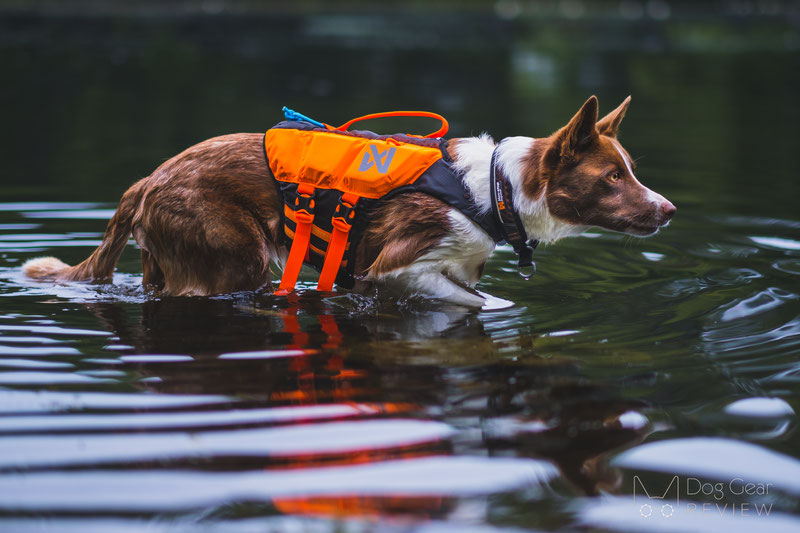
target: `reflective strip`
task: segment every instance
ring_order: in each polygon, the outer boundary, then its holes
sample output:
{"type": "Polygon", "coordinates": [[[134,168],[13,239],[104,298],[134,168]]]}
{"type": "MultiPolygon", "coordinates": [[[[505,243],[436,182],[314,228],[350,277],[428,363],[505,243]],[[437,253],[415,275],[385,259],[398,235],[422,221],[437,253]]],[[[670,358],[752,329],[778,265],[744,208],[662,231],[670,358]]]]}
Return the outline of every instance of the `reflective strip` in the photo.
{"type": "MultiPolygon", "coordinates": [[[[325,241],[325,242],[329,242],[331,238],[331,233],[326,231],[322,229],[317,226],[312,226],[312,235],[313,235],[325,241]]],[[[296,224],[296,220],[294,215],[294,211],[289,208],[285,203],[284,206],[284,213],[287,218],[296,224]]]]}
{"type": "MultiPolygon", "coordinates": [[[[309,244],[309,250],[319,256],[324,258],[326,251],[321,249],[317,247],[312,244],[309,244]]],[[[290,240],[294,238],[295,233],[288,226],[284,226],[284,231],[286,235],[290,240]]],[[[342,260],[341,264],[343,267],[347,266],[348,262],[346,259],[342,260]]],[[[349,250],[349,241],[346,246],[349,250]]]]}

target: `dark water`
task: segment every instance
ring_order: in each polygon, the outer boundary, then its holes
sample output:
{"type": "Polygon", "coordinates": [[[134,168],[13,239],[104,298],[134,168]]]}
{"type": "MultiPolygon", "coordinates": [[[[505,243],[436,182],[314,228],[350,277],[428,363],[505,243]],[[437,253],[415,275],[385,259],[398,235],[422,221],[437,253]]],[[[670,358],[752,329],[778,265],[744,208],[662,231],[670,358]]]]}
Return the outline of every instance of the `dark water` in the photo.
{"type": "MultiPolygon", "coordinates": [[[[554,15],[506,20],[486,11],[450,16],[401,13],[306,15],[249,14],[3,15],[0,19],[0,63],[3,67],[0,211],[0,531],[497,531],[542,530],[796,531],[800,526],[800,452],[796,412],[800,406],[800,217],[797,212],[800,33],[791,16],[714,16],[673,10],[666,20],[554,15]],[[125,250],[112,286],[37,284],[21,278],[19,267],[26,259],[48,253],[75,264],[95,247],[123,189],[192,142],[231,131],[261,131],[278,121],[282,104],[335,124],[370,111],[417,107],[442,112],[451,120],[451,134],[544,135],[562,125],[593,92],[606,112],[630,93],[634,98],[621,140],[639,162],[639,177],[679,206],[671,226],[644,241],[598,231],[537,250],[538,274],[527,283],[517,276],[511,251],[501,247],[492,259],[478,288],[516,303],[509,309],[481,312],[341,294],[322,298],[306,286],[293,298],[247,293],[208,298],[156,298],[143,293],[136,246],[125,250]]],[[[391,124],[374,126],[389,131],[423,126],[391,124]]]]}

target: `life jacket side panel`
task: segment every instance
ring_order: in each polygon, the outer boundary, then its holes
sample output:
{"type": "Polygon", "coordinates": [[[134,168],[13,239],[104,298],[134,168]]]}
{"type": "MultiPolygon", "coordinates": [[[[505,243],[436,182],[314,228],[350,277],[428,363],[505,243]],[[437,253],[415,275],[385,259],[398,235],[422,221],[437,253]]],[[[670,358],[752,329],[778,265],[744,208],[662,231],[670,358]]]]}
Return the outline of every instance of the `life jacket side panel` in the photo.
{"type": "Polygon", "coordinates": [[[456,209],[477,224],[497,242],[503,241],[503,237],[495,221],[491,209],[484,211],[472,200],[470,193],[460,176],[454,171],[450,163],[440,159],[433,164],[422,176],[411,185],[399,188],[386,195],[381,201],[389,200],[397,195],[412,192],[421,192],[436,198],[456,209]]]}

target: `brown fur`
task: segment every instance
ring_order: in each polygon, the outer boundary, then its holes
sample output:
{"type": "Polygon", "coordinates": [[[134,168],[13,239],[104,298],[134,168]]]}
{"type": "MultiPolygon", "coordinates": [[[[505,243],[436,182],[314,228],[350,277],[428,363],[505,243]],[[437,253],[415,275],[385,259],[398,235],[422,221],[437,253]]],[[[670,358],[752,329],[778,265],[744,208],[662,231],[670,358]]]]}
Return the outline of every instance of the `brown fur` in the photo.
{"type": "MultiPolygon", "coordinates": [[[[538,198],[546,186],[546,200],[549,211],[554,216],[575,225],[597,226],[612,230],[640,235],[650,235],[669,220],[676,208],[667,201],[654,210],[645,190],[627,170],[627,166],[614,145],[620,124],[631,101],[630,96],[616,109],[598,122],[598,102],[594,96],[589,99],[568,124],[546,139],[539,139],[533,146],[524,167],[524,191],[530,198],[538,198]]],[[[635,165],[626,150],[620,147],[634,170],[635,165]]]]}
{"type": "Polygon", "coordinates": [[[42,257],[31,260],[25,263],[22,268],[25,275],[31,278],[38,279],[53,279],[59,273],[71,267],[56,258],[48,256],[49,257],[42,257]]]}
{"type": "MultiPolygon", "coordinates": [[[[53,258],[39,258],[28,262],[22,269],[27,276],[38,279],[110,282],[115,265],[131,233],[142,249],[143,285],[170,295],[206,295],[257,289],[270,283],[268,267],[271,255],[278,253],[281,206],[263,152],[263,134],[233,134],[206,140],[188,149],[162,164],[152,175],[137,182],[123,195],[118,208],[108,225],[101,245],[83,263],[70,267],[53,258]]],[[[407,194],[391,199],[375,211],[373,225],[364,233],[357,251],[356,274],[382,273],[411,263],[437,243],[448,232],[447,206],[434,198],[421,194],[407,194]]]]}
{"type": "Polygon", "coordinates": [[[526,195],[533,199],[538,199],[544,189],[546,181],[544,177],[544,173],[540,169],[542,165],[544,155],[549,146],[549,143],[536,142],[533,145],[526,159],[523,164],[523,175],[525,178],[523,184],[523,190],[526,195]]]}
{"type": "MultiPolygon", "coordinates": [[[[131,234],[141,248],[143,284],[169,295],[207,295],[256,289],[269,285],[269,261],[287,252],[281,243],[280,211],[282,207],[263,153],[263,134],[233,134],[206,140],[173,157],[123,193],[117,212],[110,220],[101,245],[84,261],[73,268],[53,258],[37,258],[23,265],[24,274],[37,279],[110,282],[117,261],[131,234]]],[[[523,193],[534,200],[546,191],[547,207],[552,215],[573,225],[597,225],[608,229],[642,235],[652,233],[668,221],[675,209],[665,198],[658,206],[647,196],[648,191],[629,174],[614,142],[630,98],[598,123],[596,98],[592,96],[567,125],[546,139],[537,139],[522,166],[523,193]]],[[[373,213],[372,223],[364,233],[356,251],[356,277],[378,276],[409,265],[436,246],[451,230],[447,204],[421,193],[402,194],[383,203],[373,213]]],[[[455,160],[459,139],[454,139],[447,145],[448,154],[455,160]]]]}
{"type": "Polygon", "coordinates": [[[422,193],[399,195],[376,212],[371,224],[364,233],[361,245],[358,250],[357,267],[361,274],[369,273],[379,275],[410,264],[432,248],[448,233],[450,226],[448,214],[449,206],[441,201],[422,193]]]}

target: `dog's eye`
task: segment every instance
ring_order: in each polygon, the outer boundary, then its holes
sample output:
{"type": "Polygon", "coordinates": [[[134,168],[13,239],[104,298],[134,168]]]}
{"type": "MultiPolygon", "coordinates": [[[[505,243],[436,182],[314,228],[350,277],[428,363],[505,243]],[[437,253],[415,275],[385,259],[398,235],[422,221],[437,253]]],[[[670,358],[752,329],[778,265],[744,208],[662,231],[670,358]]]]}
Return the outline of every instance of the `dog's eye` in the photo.
{"type": "Polygon", "coordinates": [[[609,174],[608,179],[613,182],[615,182],[619,180],[620,178],[620,173],[618,172],[614,172],[613,174],[609,174]]]}

